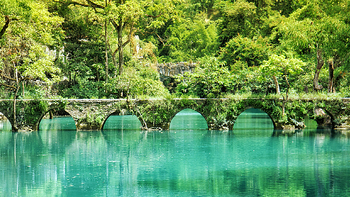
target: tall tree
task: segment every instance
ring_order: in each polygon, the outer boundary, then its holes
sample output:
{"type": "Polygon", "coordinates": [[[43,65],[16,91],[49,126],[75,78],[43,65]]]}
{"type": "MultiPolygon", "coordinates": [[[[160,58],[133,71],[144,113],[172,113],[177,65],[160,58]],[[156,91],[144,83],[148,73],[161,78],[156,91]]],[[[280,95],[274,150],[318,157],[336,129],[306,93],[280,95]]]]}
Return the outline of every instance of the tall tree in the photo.
{"type": "Polygon", "coordinates": [[[221,32],[219,32],[221,45],[223,48],[227,42],[238,35],[242,35],[243,37],[247,37],[252,38],[256,33],[256,20],[258,19],[257,14],[257,8],[255,4],[251,2],[247,2],[246,0],[238,0],[233,3],[230,1],[222,1],[216,4],[215,8],[219,10],[223,17],[219,24],[219,28],[221,32]]]}
{"type": "MultiPolygon", "coordinates": [[[[349,25],[336,16],[330,15],[326,8],[325,3],[321,5],[317,1],[313,1],[292,13],[288,18],[282,17],[279,19],[279,23],[276,27],[271,37],[272,40],[278,40],[278,43],[283,50],[288,50],[297,52],[299,55],[313,57],[317,60],[313,83],[315,91],[323,88],[318,82],[321,69],[325,62],[329,62],[329,60],[340,58],[341,59],[346,59],[349,55],[349,51],[344,49],[348,48],[347,40],[349,39],[349,25]]],[[[333,65],[328,68],[332,69],[338,67],[333,65]]],[[[339,64],[342,61],[338,61],[339,64]]]]}
{"type": "Polygon", "coordinates": [[[68,5],[79,6],[88,8],[92,11],[100,16],[103,20],[107,19],[114,29],[115,34],[117,38],[117,42],[116,46],[109,46],[112,54],[112,59],[114,64],[118,69],[118,74],[121,75],[123,71],[124,61],[124,52],[123,50],[127,44],[129,44],[134,35],[137,30],[137,27],[140,22],[140,17],[147,18],[151,19],[146,23],[150,26],[155,26],[163,24],[164,20],[168,20],[170,17],[169,13],[171,12],[173,5],[174,1],[159,0],[155,1],[147,0],[108,0],[106,3],[105,0],[60,0],[58,2],[64,5],[68,5]],[[118,52],[118,63],[116,60],[116,56],[118,52]],[[128,36],[125,40],[124,35],[128,36]]]}
{"type": "Polygon", "coordinates": [[[57,40],[62,34],[60,27],[62,20],[61,18],[53,15],[49,12],[45,3],[41,1],[27,0],[17,0],[15,1],[3,1],[1,2],[7,6],[0,6],[0,13],[6,13],[5,18],[10,19],[5,23],[6,29],[3,28],[4,32],[1,39],[0,57],[0,74],[1,78],[0,84],[6,87],[13,92],[14,106],[13,116],[14,121],[13,130],[17,130],[16,113],[16,100],[18,96],[18,92],[21,87],[24,88],[24,82],[29,79],[40,79],[47,82],[52,82],[59,73],[59,69],[54,66],[54,62],[55,56],[50,54],[49,49],[53,47],[57,44],[57,40]]]}

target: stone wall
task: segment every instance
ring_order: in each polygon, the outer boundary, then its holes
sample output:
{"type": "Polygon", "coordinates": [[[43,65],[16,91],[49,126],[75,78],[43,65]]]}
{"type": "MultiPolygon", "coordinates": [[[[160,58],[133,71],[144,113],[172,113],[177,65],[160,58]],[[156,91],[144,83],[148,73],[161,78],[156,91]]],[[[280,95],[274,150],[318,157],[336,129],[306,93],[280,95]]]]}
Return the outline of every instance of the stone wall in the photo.
{"type": "Polygon", "coordinates": [[[7,120],[7,119],[0,111],[0,120],[7,120]]]}
{"type": "Polygon", "coordinates": [[[195,66],[196,68],[196,63],[178,62],[180,63],[165,63],[157,64],[157,69],[160,75],[171,77],[181,74],[182,75],[186,72],[194,72],[195,66]]]}

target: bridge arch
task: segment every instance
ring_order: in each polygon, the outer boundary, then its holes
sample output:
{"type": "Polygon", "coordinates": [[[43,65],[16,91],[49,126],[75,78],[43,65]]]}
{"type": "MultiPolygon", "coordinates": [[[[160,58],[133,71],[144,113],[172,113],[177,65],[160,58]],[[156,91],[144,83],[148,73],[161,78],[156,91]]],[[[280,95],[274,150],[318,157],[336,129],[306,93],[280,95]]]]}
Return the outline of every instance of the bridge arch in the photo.
{"type": "Polygon", "coordinates": [[[106,117],[103,121],[102,123],[101,130],[104,130],[107,122],[111,117],[112,116],[124,116],[131,115],[135,116],[137,120],[138,120],[140,124],[140,129],[142,125],[142,122],[140,121],[142,121],[140,117],[134,115],[130,110],[124,109],[119,109],[111,113],[107,116],[106,117]]]}
{"type": "Polygon", "coordinates": [[[334,128],[335,124],[335,117],[328,109],[321,107],[316,106],[313,111],[311,118],[317,122],[317,128],[334,128]]]}
{"type": "Polygon", "coordinates": [[[278,118],[276,117],[275,117],[277,113],[282,113],[282,109],[278,108],[275,107],[275,104],[273,100],[263,100],[265,101],[258,99],[250,99],[248,100],[241,100],[237,105],[237,110],[235,110],[234,117],[234,123],[237,120],[238,116],[242,114],[245,111],[251,109],[256,109],[260,110],[265,113],[266,113],[269,118],[270,118],[275,129],[277,128],[278,120],[277,122],[278,118]],[[279,109],[279,111],[275,110],[278,109],[279,109]]]}
{"type": "Polygon", "coordinates": [[[264,125],[266,126],[261,125],[261,123],[265,123],[269,124],[269,121],[271,121],[272,130],[273,129],[275,129],[275,124],[272,119],[271,116],[264,111],[260,109],[252,107],[246,107],[246,109],[238,115],[233,126],[233,129],[246,129],[265,128],[265,127],[270,129],[269,125],[264,125]],[[258,121],[259,124],[249,124],[255,126],[245,127],[237,127],[243,125],[238,125],[244,123],[239,121],[245,121],[242,119],[246,118],[243,116],[250,116],[249,119],[252,118],[250,121],[251,123],[253,120],[258,121]],[[268,120],[262,122],[261,120],[267,118],[268,120]],[[250,114],[251,112],[251,116],[250,114]]]}
{"type": "MultiPolygon", "coordinates": [[[[180,129],[171,125],[176,123],[173,121],[177,121],[177,117],[178,115],[187,116],[198,116],[192,120],[194,125],[190,124],[192,123],[187,123],[187,119],[182,119],[183,122],[190,127],[187,129],[208,129],[208,124],[207,120],[204,115],[196,110],[189,108],[185,108],[181,110],[177,110],[178,112],[173,115],[170,119],[171,120],[170,122],[169,129],[180,129]],[[205,121],[205,126],[200,124],[204,124],[205,121]],[[184,113],[188,113],[187,115],[184,113]],[[194,127],[197,126],[197,128],[194,127]],[[193,125],[193,128],[192,127],[193,125]]],[[[187,130],[185,127],[184,130],[187,130]]],[[[180,120],[181,122],[181,119],[179,119],[180,120]]],[[[181,118],[180,116],[179,118],[181,118]]],[[[181,129],[183,129],[182,127],[181,129]]]]}
{"type": "Polygon", "coordinates": [[[4,126],[4,121],[5,123],[8,122],[10,123],[10,127],[12,130],[12,126],[13,124],[6,115],[1,112],[0,111],[1,115],[0,116],[3,116],[3,118],[0,118],[1,123],[0,130],[0,131],[5,129],[3,128],[4,126]]]}
{"type": "MultiPolygon", "coordinates": [[[[69,113],[63,108],[56,108],[54,107],[49,110],[43,113],[40,117],[38,121],[37,131],[38,130],[42,127],[40,126],[43,121],[44,118],[48,115],[51,117],[48,119],[53,119],[54,113],[58,113],[59,115],[59,117],[69,117],[72,119],[70,120],[74,122],[74,129],[72,130],[77,130],[76,126],[76,122],[73,117],[72,117],[70,113],[69,113]]],[[[64,125],[59,125],[59,129],[63,129],[60,127],[64,125]]],[[[73,129],[68,129],[71,130],[73,129]]]]}
{"type": "Polygon", "coordinates": [[[75,122],[75,126],[76,126],[76,122],[71,114],[66,110],[65,110],[64,106],[60,105],[52,104],[53,105],[49,105],[47,109],[40,114],[37,121],[33,127],[33,131],[34,130],[38,131],[39,129],[40,124],[42,120],[45,116],[47,114],[52,112],[53,111],[62,111],[69,115],[71,117],[72,117],[75,122]]]}

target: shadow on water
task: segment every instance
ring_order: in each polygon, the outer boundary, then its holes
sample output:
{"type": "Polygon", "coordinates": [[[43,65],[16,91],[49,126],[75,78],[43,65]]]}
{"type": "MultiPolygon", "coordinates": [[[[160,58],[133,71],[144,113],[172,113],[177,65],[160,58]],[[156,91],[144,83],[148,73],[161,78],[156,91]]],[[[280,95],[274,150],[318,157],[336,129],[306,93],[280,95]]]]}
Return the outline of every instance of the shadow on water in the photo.
{"type": "Polygon", "coordinates": [[[52,119],[42,119],[39,125],[39,131],[76,131],[76,128],[74,119],[70,116],[63,116],[59,117],[55,117],[52,119]]]}

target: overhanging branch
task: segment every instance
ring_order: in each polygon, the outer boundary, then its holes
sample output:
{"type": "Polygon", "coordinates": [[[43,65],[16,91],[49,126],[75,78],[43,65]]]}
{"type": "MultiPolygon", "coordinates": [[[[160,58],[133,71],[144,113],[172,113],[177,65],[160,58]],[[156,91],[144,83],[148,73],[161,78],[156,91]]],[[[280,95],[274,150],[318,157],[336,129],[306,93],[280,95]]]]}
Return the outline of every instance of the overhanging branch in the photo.
{"type": "Polygon", "coordinates": [[[15,90],[18,89],[14,86],[3,83],[0,83],[0,86],[4,86],[15,90]]]}
{"type": "Polygon", "coordinates": [[[6,79],[13,81],[15,81],[17,80],[13,78],[2,73],[4,72],[1,70],[0,71],[0,76],[5,78],[6,79]]]}
{"type": "MultiPolygon", "coordinates": [[[[95,9],[97,8],[104,9],[105,7],[91,1],[92,0],[87,0],[87,4],[77,2],[73,1],[69,1],[71,0],[68,1],[63,3],[63,4],[68,5],[78,5],[84,7],[91,7],[95,9]]],[[[61,3],[61,1],[57,1],[55,2],[61,3]]]]}
{"type": "Polygon", "coordinates": [[[0,32],[0,40],[6,31],[9,25],[10,21],[9,17],[6,15],[5,18],[5,24],[0,32]]]}

